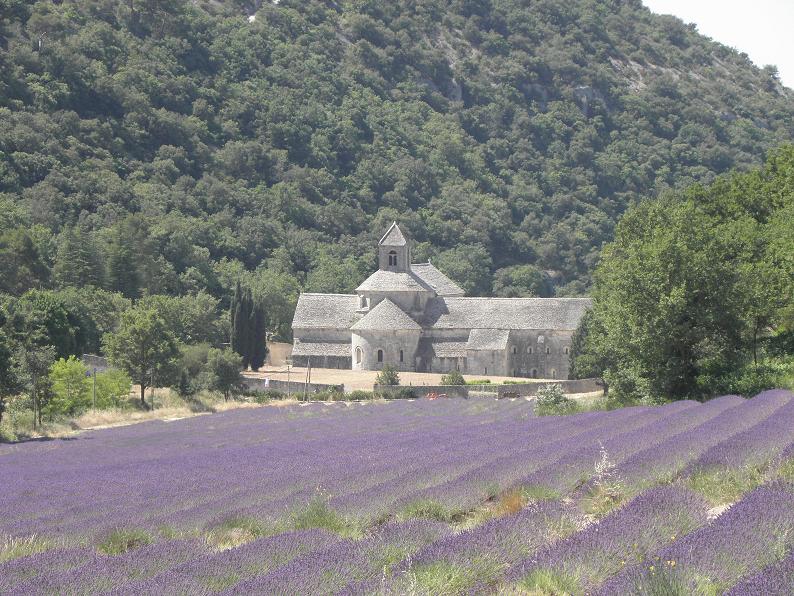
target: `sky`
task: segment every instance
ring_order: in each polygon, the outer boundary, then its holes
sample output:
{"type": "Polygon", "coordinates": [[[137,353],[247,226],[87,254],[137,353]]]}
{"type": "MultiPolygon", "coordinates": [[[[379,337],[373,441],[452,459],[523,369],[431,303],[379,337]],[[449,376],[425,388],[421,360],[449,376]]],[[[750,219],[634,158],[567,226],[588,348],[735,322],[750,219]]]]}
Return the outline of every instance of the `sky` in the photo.
{"type": "Polygon", "coordinates": [[[769,64],[777,65],[781,80],[788,88],[794,88],[794,9],[794,0],[643,0],[645,5],[654,12],[661,14],[673,14],[687,23],[697,23],[699,32],[721,43],[748,54],[751,60],[760,67],[769,64]]]}

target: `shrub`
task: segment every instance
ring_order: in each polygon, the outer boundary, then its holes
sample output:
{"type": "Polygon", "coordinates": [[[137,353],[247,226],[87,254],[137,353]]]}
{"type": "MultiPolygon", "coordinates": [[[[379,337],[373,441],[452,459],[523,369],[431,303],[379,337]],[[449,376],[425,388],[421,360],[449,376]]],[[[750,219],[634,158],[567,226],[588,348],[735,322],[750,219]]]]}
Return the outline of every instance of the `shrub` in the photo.
{"type": "Polygon", "coordinates": [[[54,363],[50,369],[49,377],[52,389],[52,397],[44,408],[49,415],[74,415],[87,409],[91,404],[90,381],[88,377],[88,370],[84,364],[72,355],[67,359],[60,359],[54,363]]]}
{"type": "Polygon", "coordinates": [[[115,369],[111,369],[96,374],[96,408],[103,409],[124,407],[127,399],[130,395],[132,382],[128,375],[123,371],[115,369]]]}
{"type": "Polygon", "coordinates": [[[269,402],[269,401],[286,399],[288,394],[274,389],[268,389],[263,391],[256,391],[252,393],[255,402],[261,404],[269,402]]]}
{"type": "Polygon", "coordinates": [[[356,390],[347,395],[349,400],[371,400],[375,398],[375,393],[361,390],[356,390]]]}
{"type": "Polygon", "coordinates": [[[578,407],[575,401],[565,396],[563,392],[562,387],[558,384],[550,384],[539,389],[536,395],[534,407],[535,412],[537,416],[558,415],[564,415],[573,413],[577,411],[578,407]]]}
{"type": "Polygon", "coordinates": [[[307,399],[313,401],[340,401],[344,400],[344,392],[333,389],[326,389],[323,390],[307,394],[307,399]]]}
{"type": "Polygon", "coordinates": [[[794,375],[794,360],[774,359],[761,360],[758,365],[750,364],[736,371],[730,378],[724,392],[740,394],[746,397],[751,397],[767,389],[771,389],[789,385],[794,375]]]}
{"type": "Polygon", "coordinates": [[[396,399],[416,399],[417,395],[414,389],[407,387],[402,387],[389,396],[396,399]]]}
{"type": "Polygon", "coordinates": [[[399,385],[399,376],[395,368],[390,365],[385,365],[381,371],[378,374],[375,381],[378,385],[395,386],[399,385]]]}
{"type": "Polygon", "coordinates": [[[480,379],[476,380],[472,380],[466,381],[465,385],[477,385],[490,384],[492,380],[488,379],[480,379]]]}
{"type": "Polygon", "coordinates": [[[455,370],[441,376],[441,385],[450,386],[455,386],[466,385],[466,381],[460,371],[455,370]]]}

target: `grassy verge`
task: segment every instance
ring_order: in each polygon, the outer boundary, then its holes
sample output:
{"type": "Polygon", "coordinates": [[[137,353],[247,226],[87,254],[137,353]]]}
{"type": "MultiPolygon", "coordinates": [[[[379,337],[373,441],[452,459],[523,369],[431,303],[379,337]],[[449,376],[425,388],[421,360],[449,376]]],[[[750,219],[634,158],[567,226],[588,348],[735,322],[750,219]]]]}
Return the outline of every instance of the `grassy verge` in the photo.
{"type": "MultiPolygon", "coordinates": [[[[0,428],[0,442],[10,442],[44,438],[62,438],[82,431],[121,426],[152,420],[173,420],[245,407],[257,407],[268,400],[255,403],[244,401],[226,401],[218,394],[204,392],[190,399],[184,399],[168,388],[156,389],[154,398],[155,410],[145,409],[137,398],[132,397],[119,408],[103,409],[90,409],[73,418],[44,419],[42,427],[34,429],[32,413],[28,410],[11,410],[4,415],[0,428]]],[[[147,391],[147,404],[151,397],[147,391]]]]}

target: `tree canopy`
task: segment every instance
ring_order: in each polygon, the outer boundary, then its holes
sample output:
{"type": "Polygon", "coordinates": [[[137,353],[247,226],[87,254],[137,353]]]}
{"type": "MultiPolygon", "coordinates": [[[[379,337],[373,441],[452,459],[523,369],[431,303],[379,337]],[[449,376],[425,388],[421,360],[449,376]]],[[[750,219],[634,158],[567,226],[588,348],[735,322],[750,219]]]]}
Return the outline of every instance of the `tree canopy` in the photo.
{"type": "Polygon", "coordinates": [[[794,295],[794,147],[788,146],[773,154],[763,169],[722,178],[708,186],[699,186],[652,201],[644,201],[629,209],[617,227],[615,240],[606,247],[595,275],[594,306],[574,339],[574,370],[577,375],[603,374],[613,391],[625,396],[660,398],[706,397],[728,392],[747,393],[775,382],[767,373],[769,358],[778,354],[794,355],[790,348],[794,331],[791,318],[794,295]]]}
{"type": "Polygon", "coordinates": [[[746,56],[701,36],[678,19],[653,15],[637,0],[598,2],[591,0],[337,2],[283,0],[279,3],[79,0],[3,3],[0,30],[0,290],[18,297],[27,291],[89,284],[130,297],[208,293],[226,308],[237,278],[279,296],[281,303],[267,306],[268,327],[285,339],[298,290],[350,292],[375,265],[375,242],[389,221],[397,218],[417,243],[415,255],[431,259],[472,293],[575,295],[587,291],[601,246],[613,238],[615,221],[639,197],[713,181],[718,173],[755,166],[767,150],[794,136],[794,103],[772,71],[755,68],[746,56]]]}

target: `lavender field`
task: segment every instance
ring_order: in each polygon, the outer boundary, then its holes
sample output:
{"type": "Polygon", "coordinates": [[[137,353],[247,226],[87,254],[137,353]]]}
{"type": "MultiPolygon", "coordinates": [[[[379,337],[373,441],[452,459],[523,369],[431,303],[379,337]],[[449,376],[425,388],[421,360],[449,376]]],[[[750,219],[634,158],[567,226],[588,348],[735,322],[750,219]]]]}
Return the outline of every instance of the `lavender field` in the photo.
{"type": "Polygon", "coordinates": [[[0,594],[329,594],[422,593],[649,594],[791,594],[794,579],[794,393],[771,390],[749,400],[731,395],[702,404],[689,402],[537,419],[527,400],[423,400],[365,404],[299,405],[245,409],[169,422],[153,422],[82,434],[69,439],[0,446],[0,594]]]}

